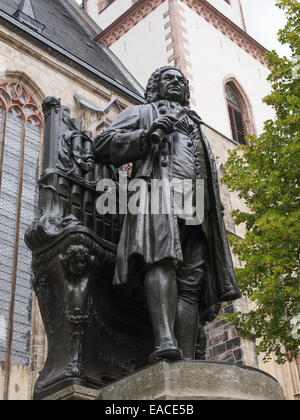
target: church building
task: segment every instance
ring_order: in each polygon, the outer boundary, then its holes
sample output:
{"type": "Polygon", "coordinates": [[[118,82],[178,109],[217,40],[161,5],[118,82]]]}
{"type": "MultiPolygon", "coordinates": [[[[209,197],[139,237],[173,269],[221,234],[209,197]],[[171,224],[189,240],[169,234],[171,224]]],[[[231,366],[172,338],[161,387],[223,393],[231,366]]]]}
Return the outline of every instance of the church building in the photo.
{"type": "MultiPolygon", "coordinates": [[[[73,116],[83,121],[83,129],[91,131],[94,137],[111,124],[120,112],[130,105],[144,103],[144,89],[151,73],[157,68],[172,65],[179,67],[189,79],[191,88],[191,106],[203,119],[205,132],[213,149],[221,179],[228,152],[240,144],[246,144],[246,134],[261,134],[265,120],[272,117],[272,110],[261,101],[271,88],[266,80],[269,72],[265,48],[248,34],[240,0],[83,0],[81,7],[75,0],[0,0],[0,265],[0,400],[32,399],[33,386],[45,360],[47,349],[47,341],[37,303],[32,287],[31,254],[24,242],[24,232],[36,215],[38,190],[37,183],[40,174],[44,123],[42,103],[47,96],[60,98],[62,103],[70,108],[73,116]]],[[[222,321],[216,321],[206,326],[208,340],[207,359],[242,364],[262,369],[279,380],[287,399],[300,399],[299,360],[280,367],[273,361],[265,365],[255,354],[255,340],[241,339],[233,327],[222,321]]],[[[228,233],[243,237],[244,227],[235,225],[231,215],[232,209],[243,208],[243,202],[221,182],[221,196],[225,209],[225,222],[228,233]]],[[[249,310],[247,299],[243,298],[232,304],[224,305],[223,311],[249,310]]],[[[233,256],[235,265],[240,266],[238,259],[233,256]]]]}
{"type": "Polygon", "coordinates": [[[265,57],[266,49],[247,34],[240,0],[200,0],[173,0],[135,1],[125,0],[103,1],[85,0],[84,8],[103,30],[95,39],[111,49],[144,87],[152,69],[165,65],[174,65],[181,68],[190,81],[192,93],[191,105],[206,123],[224,135],[240,143],[244,142],[245,133],[256,134],[262,132],[264,120],[272,116],[271,110],[260,100],[269,92],[269,85],[266,80],[269,71],[265,57]]]}

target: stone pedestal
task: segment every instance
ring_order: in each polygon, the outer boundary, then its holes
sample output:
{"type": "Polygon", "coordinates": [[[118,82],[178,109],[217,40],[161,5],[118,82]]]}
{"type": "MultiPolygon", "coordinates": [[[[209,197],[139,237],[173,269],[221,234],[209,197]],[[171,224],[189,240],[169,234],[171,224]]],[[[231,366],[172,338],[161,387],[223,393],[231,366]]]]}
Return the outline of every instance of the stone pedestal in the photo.
{"type": "Polygon", "coordinates": [[[141,400],[148,400],[152,401],[159,400],[284,400],[284,394],[278,382],[271,376],[257,369],[224,363],[212,362],[180,362],[174,363],[160,362],[103,388],[98,391],[73,387],[56,394],[47,399],[96,399],[108,401],[141,400]]]}
{"type": "Polygon", "coordinates": [[[83,400],[98,400],[100,391],[95,389],[84,387],[80,385],[72,385],[45,398],[43,399],[46,400],[50,400],[54,401],[61,400],[65,401],[74,400],[78,400],[76,401],[83,400]]]}

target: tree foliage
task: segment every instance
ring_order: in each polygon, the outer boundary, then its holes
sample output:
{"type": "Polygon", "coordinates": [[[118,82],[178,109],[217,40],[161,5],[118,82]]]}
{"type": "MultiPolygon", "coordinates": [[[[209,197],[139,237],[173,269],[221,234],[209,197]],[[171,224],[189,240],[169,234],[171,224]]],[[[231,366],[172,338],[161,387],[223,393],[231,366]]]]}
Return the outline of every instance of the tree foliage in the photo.
{"type": "Polygon", "coordinates": [[[290,45],[291,57],[281,57],[274,51],[266,53],[272,70],[268,79],[272,86],[272,91],[263,101],[275,110],[275,118],[265,122],[264,131],[259,137],[248,136],[248,146],[242,146],[230,153],[226,166],[226,175],[224,180],[232,191],[237,191],[240,198],[244,200],[250,212],[234,211],[236,224],[245,223],[247,231],[244,239],[234,237],[230,238],[233,249],[243,263],[243,268],[237,269],[236,273],[242,293],[255,303],[254,308],[247,313],[230,314],[226,317],[236,326],[241,334],[246,337],[254,334],[258,340],[257,353],[264,353],[265,360],[274,352],[278,362],[282,363],[296,356],[300,347],[300,290],[299,286],[300,220],[300,85],[300,3],[295,0],[277,0],[277,6],[284,10],[287,17],[287,24],[279,33],[280,43],[290,45]]]}

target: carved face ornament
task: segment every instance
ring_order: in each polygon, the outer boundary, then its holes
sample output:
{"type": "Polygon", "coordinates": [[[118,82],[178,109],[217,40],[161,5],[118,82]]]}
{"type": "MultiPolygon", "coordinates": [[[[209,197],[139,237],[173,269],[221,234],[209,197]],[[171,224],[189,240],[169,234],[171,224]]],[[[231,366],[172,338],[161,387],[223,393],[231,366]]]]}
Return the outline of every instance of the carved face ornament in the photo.
{"type": "Polygon", "coordinates": [[[69,269],[71,273],[77,276],[84,274],[87,269],[87,259],[85,256],[81,255],[76,255],[78,256],[72,256],[69,261],[69,269]]]}

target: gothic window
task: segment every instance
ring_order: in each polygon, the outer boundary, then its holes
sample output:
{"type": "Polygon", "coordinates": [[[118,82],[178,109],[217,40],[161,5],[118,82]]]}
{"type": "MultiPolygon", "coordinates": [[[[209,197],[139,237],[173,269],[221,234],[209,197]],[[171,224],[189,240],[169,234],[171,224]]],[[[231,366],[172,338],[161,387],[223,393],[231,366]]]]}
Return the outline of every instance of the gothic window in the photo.
{"type": "Polygon", "coordinates": [[[24,243],[24,236],[26,228],[32,221],[35,214],[37,198],[36,182],[37,178],[40,149],[41,131],[43,127],[43,119],[42,114],[34,99],[19,82],[0,82],[0,229],[1,233],[0,240],[0,360],[6,360],[23,365],[28,365],[29,359],[32,290],[31,283],[31,255],[24,243]]]}
{"type": "Polygon", "coordinates": [[[233,83],[227,83],[225,87],[226,96],[229,115],[232,133],[233,138],[237,143],[242,144],[246,144],[245,135],[246,137],[247,132],[245,120],[244,108],[240,97],[238,97],[237,91],[233,83]]]}

